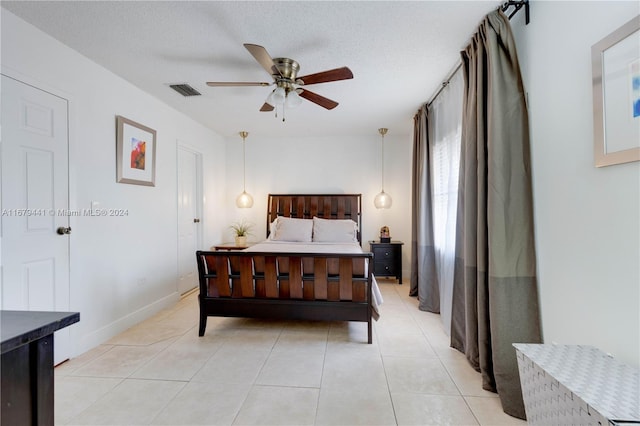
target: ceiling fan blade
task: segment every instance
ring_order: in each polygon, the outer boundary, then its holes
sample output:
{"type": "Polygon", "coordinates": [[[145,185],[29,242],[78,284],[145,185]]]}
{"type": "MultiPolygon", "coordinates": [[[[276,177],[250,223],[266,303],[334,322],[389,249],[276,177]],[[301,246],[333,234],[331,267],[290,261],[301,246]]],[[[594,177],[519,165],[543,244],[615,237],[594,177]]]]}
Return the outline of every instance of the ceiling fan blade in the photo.
{"type": "Polygon", "coordinates": [[[338,103],[330,99],[324,97],[315,93],[309,91],[305,89],[301,89],[299,96],[319,105],[326,109],[330,110],[338,106],[338,103]]]}
{"type": "Polygon", "coordinates": [[[277,75],[282,76],[278,68],[276,67],[272,58],[269,54],[264,47],[258,45],[245,43],[244,46],[253,56],[262,67],[271,75],[277,75]]]}
{"type": "Polygon", "coordinates": [[[341,80],[352,79],[353,75],[351,71],[348,67],[339,68],[317,73],[308,75],[306,76],[298,77],[297,80],[302,80],[305,85],[309,85],[314,84],[341,80]]]}
{"type": "Polygon", "coordinates": [[[208,82],[206,83],[208,86],[215,87],[227,87],[248,86],[268,86],[272,84],[273,83],[259,82],[208,82]]]}
{"type": "Polygon", "coordinates": [[[262,112],[266,112],[273,111],[275,107],[267,103],[264,103],[260,110],[262,112]]]}

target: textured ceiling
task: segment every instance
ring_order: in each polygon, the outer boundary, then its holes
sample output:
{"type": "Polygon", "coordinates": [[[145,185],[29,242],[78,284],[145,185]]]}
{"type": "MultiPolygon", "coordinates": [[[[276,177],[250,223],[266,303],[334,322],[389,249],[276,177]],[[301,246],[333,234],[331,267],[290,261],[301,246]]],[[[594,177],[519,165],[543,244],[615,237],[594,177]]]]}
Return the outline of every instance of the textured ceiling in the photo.
{"type": "Polygon", "coordinates": [[[465,47],[484,15],[499,6],[501,1],[347,1],[333,2],[291,1],[287,2],[203,1],[142,2],[138,1],[1,1],[3,7],[140,88],[224,136],[234,136],[240,129],[271,136],[331,136],[377,134],[378,127],[388,127],[392,133],[411,135],[413,127],[412,118],[418,108],[432,96],[446,76],[458,62],[459,51],[465,47]],[[300,76],[344,66],[352,70],[355,79],[309,86],[310,90],[341,103],[335,110],[328,111],[306,100],[299,108],[286,111],[286,122],[276,119],[272,113],[258,111],[272,88],[268,87],[213,88],[206,86],[205,81],[271,81],[270,77],[244,47],[243,42],[263,45],[272,57],[289,57],[301,63],[300,76]],[[186,99],[167,86],[174,83],[188,83],[203,95],[186,99]]]}

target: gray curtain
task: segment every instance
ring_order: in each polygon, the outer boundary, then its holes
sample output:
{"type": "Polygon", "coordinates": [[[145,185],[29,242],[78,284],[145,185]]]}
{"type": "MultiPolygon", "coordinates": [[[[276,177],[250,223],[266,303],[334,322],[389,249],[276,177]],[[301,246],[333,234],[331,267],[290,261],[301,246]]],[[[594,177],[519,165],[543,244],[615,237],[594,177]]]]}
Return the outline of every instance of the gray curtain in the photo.
{"type": "Polygon", "coordinates": [[[462,52],[462,65],[465,82],[461,158],[456,235],[456,261],[454,285],[451,345],[464,353],[471,364],[482,373],[483,389],[498,391],[505,413],[521,418],[525,417],[515,353],[512,343],[519,342],[539,343],[541,339],[535,256],[528,116],[515,45],[508,19],[500,10],[487,15],[466,50],[462,52]]]}
{"type": "Polygon", "coordinates": [[[440,295],[436,272],[432,209],[430,167],[427,118],[427,107],[425,104],[414,117],[414,132],[412,182],[412,251],[411,266],[410,295],[419,297],[419,309],[435,313],[440,313],[440,295]]]}

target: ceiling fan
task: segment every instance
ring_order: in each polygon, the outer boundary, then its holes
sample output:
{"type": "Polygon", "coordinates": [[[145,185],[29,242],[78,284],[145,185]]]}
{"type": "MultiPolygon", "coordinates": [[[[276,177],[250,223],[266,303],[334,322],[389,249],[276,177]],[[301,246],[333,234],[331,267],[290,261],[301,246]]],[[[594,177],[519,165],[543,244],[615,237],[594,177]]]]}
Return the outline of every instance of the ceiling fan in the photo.
{"type": "Polygon", "coordinates": [[[300,77],[296,75],[300,68],[297,61],[287,58],[272,58],[263,46],[245,43],[244,46],[264,69],[272,76],[274,82],[206,82],[210,87],[256,86],[268,86],[275,85],[276,87],[269,95],[266,101],[259,111],[272,111],[278,106],[295,107],[301,103],[303,98],[329,110],[339,106],[337,102],[307,90],[305,86],[315,84],[350,79],[354,78],[351,70],[347,67],[338,68],[300,77]]]}

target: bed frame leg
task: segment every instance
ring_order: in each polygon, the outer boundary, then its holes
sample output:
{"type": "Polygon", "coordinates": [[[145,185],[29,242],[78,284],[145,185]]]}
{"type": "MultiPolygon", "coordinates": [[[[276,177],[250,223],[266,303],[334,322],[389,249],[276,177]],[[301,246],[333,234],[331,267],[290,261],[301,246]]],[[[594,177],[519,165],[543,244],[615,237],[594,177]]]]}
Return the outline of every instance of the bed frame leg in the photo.
{"type": "Polygon", "coordinates": [[[205,313],[204,316],[201,312],[200,316],[199,329],[199,335],[200,337],[204,336],[207,322],[207,316],[205,313]]]}
{"type": "Polygon", "coordinates": [[[368,344],[372,344],[372,321],[370,317],[367,323],[368,327],[368,344]]]}

